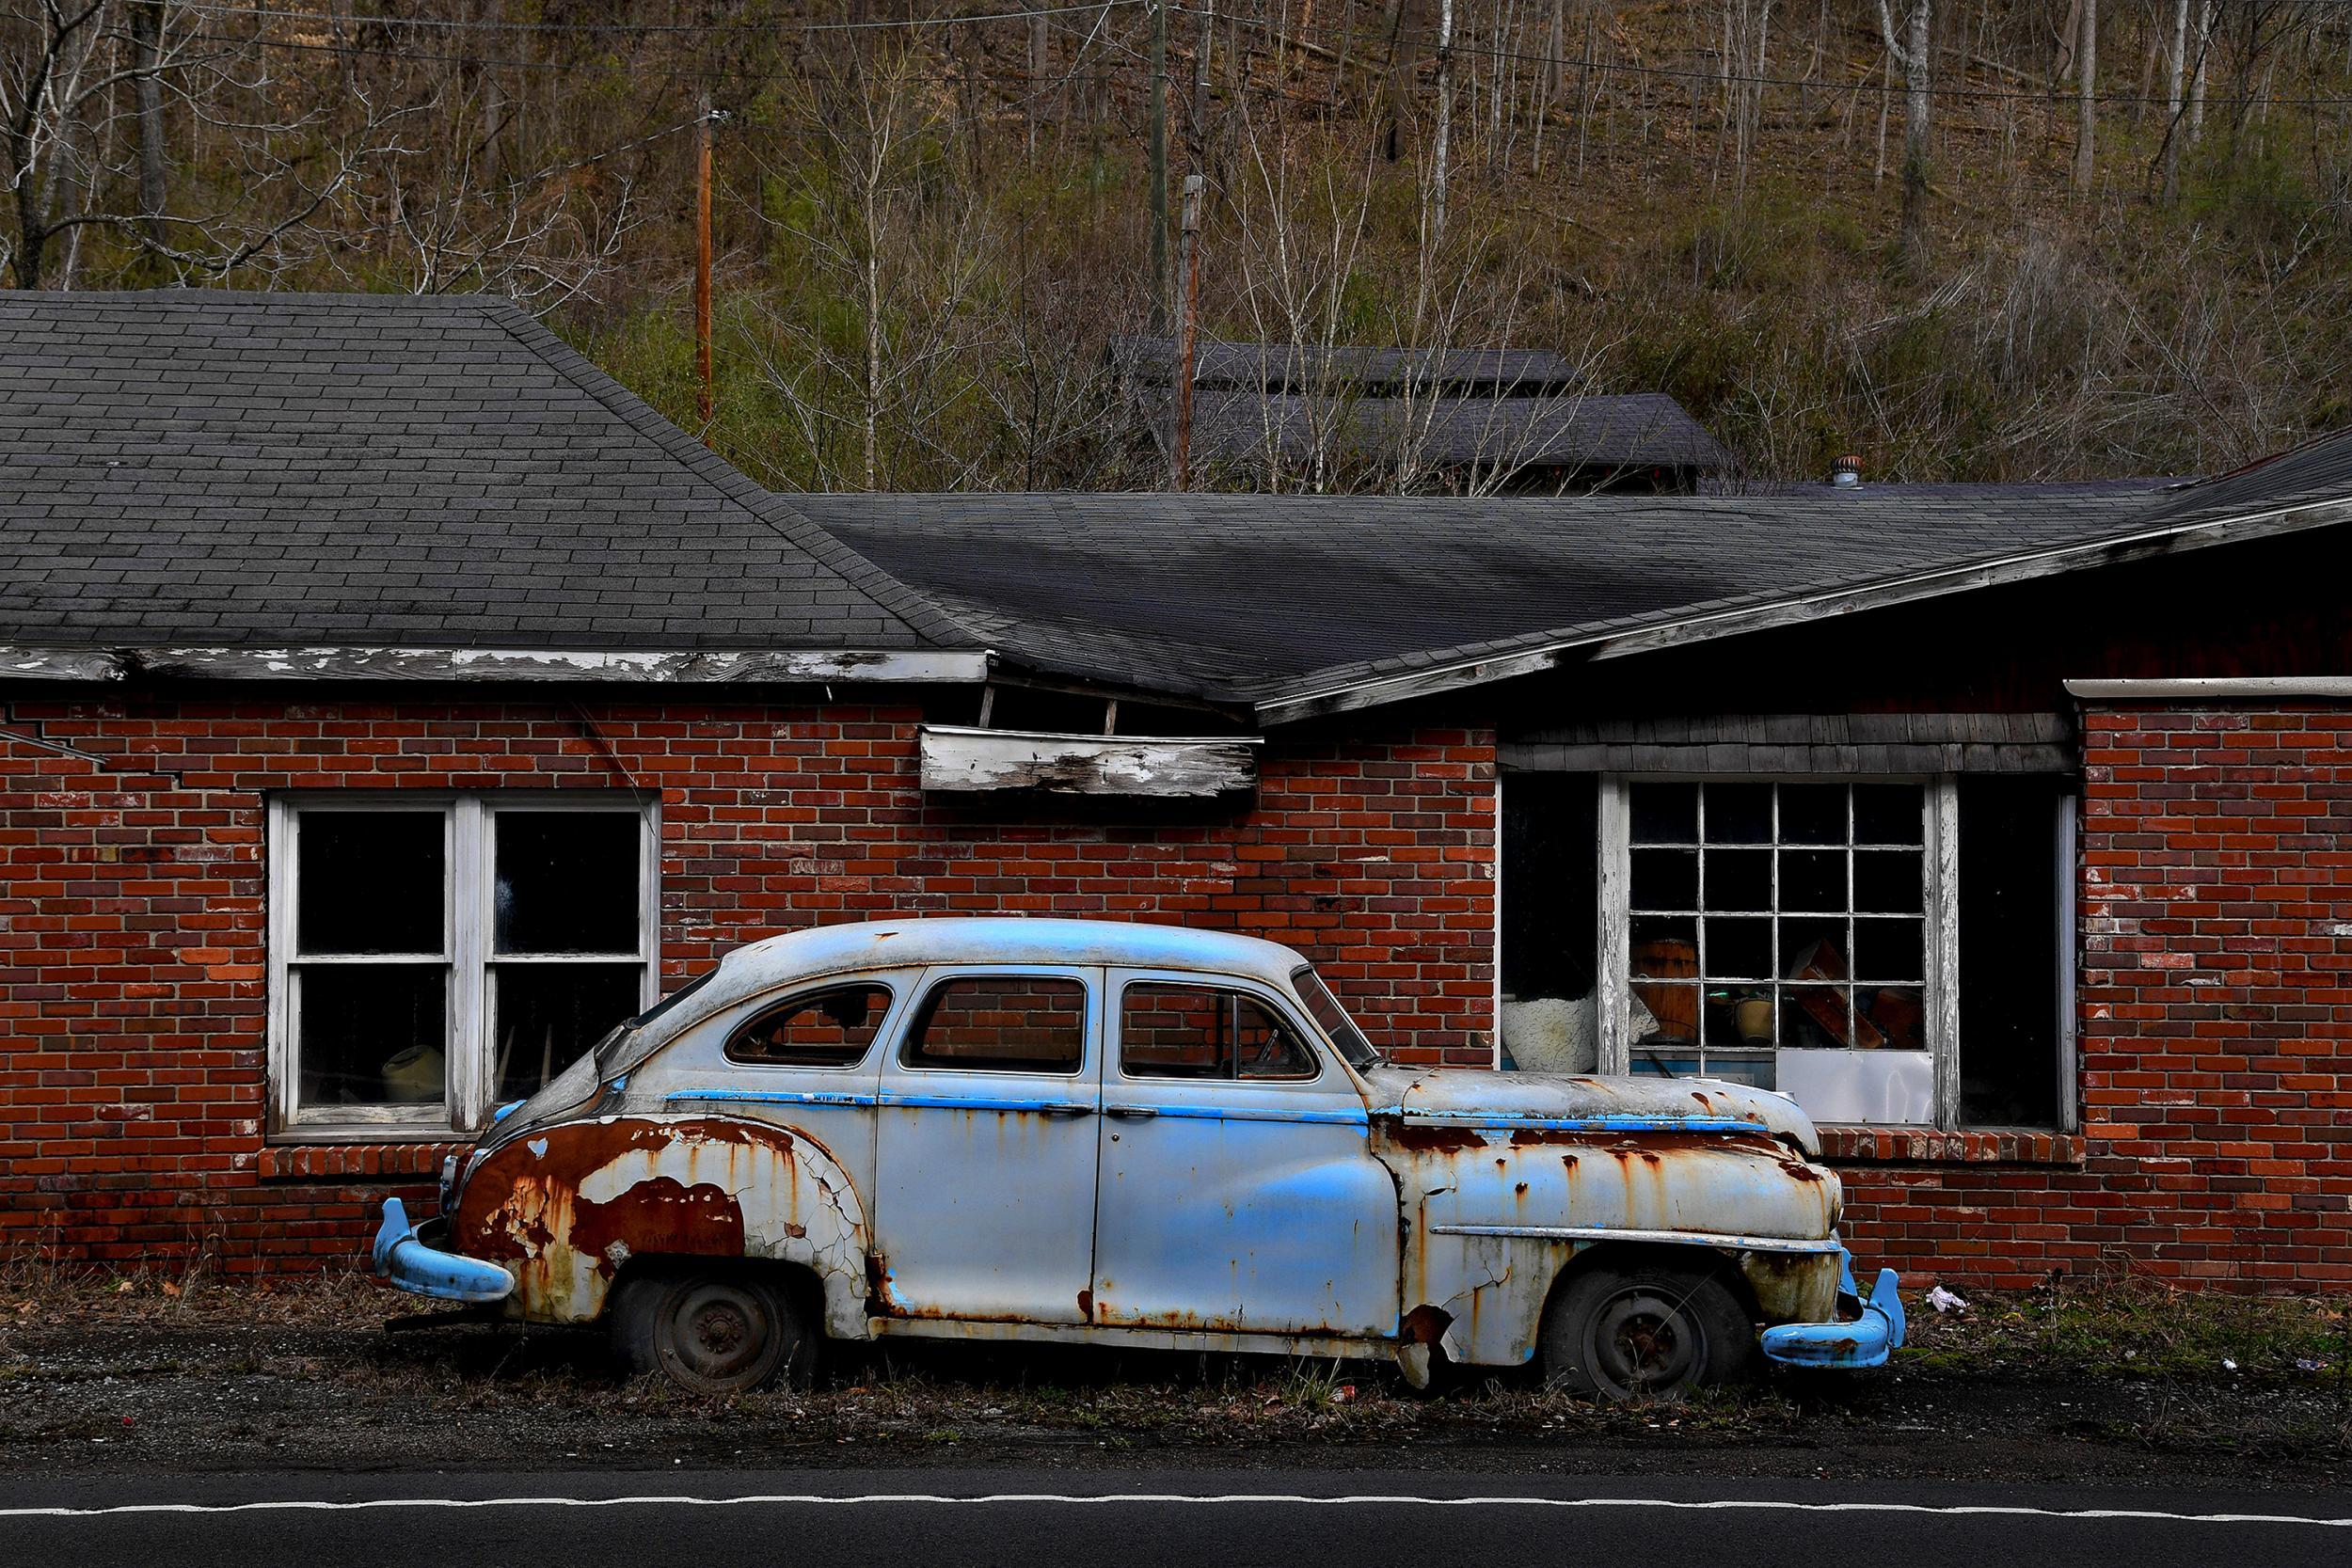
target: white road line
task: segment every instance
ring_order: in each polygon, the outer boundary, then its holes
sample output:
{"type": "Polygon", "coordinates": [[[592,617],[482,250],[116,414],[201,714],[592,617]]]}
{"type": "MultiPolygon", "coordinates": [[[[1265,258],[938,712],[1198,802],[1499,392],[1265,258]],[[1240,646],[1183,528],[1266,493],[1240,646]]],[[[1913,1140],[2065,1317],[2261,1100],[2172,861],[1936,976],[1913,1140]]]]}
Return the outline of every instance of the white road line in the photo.
{"type": "Polygon", "coordinates": [[[1944,1516],[2003,1516],[2094,1521],[2124,1520],[2201,1524],[2246,1524],[2352,1528],[2352,1515],[2338,1517],[2261,1513],[2198,1513],[2130,1509],[2047,1509],[2026,1506],[1854,1501],[1822,1502],[1733,1498],[1691,1500],[1650,1497],[1550,1497],[1532,1496],[1435,1497],[1383,1494],[1320,1496],[1279,1494],[1190,1495],[1152,1493],[1087,1495],[1007,1493],[966,1496],[907,1494],[757,1494],[713,1497],[684,1495],[641,1495],[612,1497],[394,1497],[349,1500],[274,1500],[224,1504],[180,1502],[126,1504],[91,1508],[52,1507],[0,1508],[0,1518],[99,1518],[146,1514],[222,1515],[262,1513],[326,1513],[416,1509],[463,1510],[544,1508],[602,1509],[629,1507],[1061,1506],[1150,1505],[1589,1509],[1641,1509],[1680,1511],[1767,1511],[1828,1513],[1882,1513],[1944,1516]]]}

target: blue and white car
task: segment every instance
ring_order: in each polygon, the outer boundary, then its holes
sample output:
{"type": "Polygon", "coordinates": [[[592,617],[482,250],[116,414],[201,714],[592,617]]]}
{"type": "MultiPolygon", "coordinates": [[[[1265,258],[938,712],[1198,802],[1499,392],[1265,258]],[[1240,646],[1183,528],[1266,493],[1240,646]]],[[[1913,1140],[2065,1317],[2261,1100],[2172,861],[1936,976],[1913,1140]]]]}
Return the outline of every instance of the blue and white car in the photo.
{"type": "Polygon", "coordinates": [[[390,1200],[374,1242],[375,1268],[390,1284],[535,1323],[608,1322],[623,1357],[704,1393],[811,1376],[826,1340],[908,1336],[1394,1358],[1418,1386],[1445,1366],[1539,1366],[1551,1381],[1613,1397],[1679,1392],[1772,1359],[1806,1366],[1872,1367],[1902,1341],[1903,1317],[1891,1271],[1862,1299],[1837,1233],[1842,1196],[1807,1118],[1786,1097],[1714,1081],[1563,1076],[1390,1066],[1300,956],[1273,942],[1179,928],[1064,920],[932,919],[831,927],[752,943],[604,1040],[445,1169],[440,1216],[419,1227],[390,1200]]]}

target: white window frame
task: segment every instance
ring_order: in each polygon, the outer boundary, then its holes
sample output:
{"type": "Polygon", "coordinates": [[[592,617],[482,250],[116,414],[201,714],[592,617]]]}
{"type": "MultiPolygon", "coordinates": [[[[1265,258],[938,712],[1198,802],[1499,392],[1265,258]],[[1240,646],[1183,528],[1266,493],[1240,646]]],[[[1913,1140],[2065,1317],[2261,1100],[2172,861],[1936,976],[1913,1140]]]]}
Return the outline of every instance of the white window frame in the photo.
{"type": "Polygon", "coordinates": [[[1923,786],[1925,797],[1923,879],[1925,986],[1923,1028],[1932,1070],[1931,1119],[1919,1125],[1949,1130],[1960,1125],[1960,1036],[1958,1007],[1958,776],[1899,776],[1662,773],[1659,774],[1602,774],[1598,781],[1598,877],[1600,903],[1597,969],[1599,1071],[1609,1074],[1627,1074],[1631,1063],[1630,975],[1630,785],[1639,783],[1845,784],[1906,784],[1923,786]]]}
{"type": "Polygon", "coordinates": [[[278,1141],[443,1139],[475,1131],[486,1122],[496,1086],[490,1080],[495,1006],[490,973],[499,962],[537,965],[637,963],[641,968],[640,1006],[650,1006],[660,996],[660,829],[658,802],[623,792],[513,790],[465,793],[342,791],[272,795],[267,801],[268,881],[267,1051],[268,1135],[278,1141]],[[638,939],[635,953],[501,957],[493,951],[494,817],[501,811],[631,814],[639,819],[638,939]],[[313,967],[439,962],[448,974],[445,1046],[446,1091],[443,1105],[343,1105],[306,1108],[298,1102],[301,972],[313,967]],[[436,955],[301,955],[297,948],[299,833],[306,815],[394,812],[437,813],[444,822],[444,927],[442,949],[436,955]]]}

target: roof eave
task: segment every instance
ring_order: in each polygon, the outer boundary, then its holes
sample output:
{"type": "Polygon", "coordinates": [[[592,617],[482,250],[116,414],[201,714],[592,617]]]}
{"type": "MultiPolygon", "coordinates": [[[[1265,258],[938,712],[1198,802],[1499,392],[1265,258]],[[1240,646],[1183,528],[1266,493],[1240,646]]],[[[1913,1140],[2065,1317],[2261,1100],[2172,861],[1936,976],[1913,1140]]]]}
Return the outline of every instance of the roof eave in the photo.
{"type": "Polygon", "coordinates": [[[888,649],[606,650],[431,648],[305,644],[280,647],[148,646],[92,649],[0,646],[0,679],[110,683],[137,675],[173,679],[236,681],[342,682],[361,680],[628,684],[971,684],[988,680],[995,658],[989,650],[888,649]]]}
{"type": "Polygon", "coordinates": [[[1296,689],[1257,702],[1254,711],[1260,724],[1269,726],[1394,703],[1544,672],[1572,660],[1598,661],[1812,622],[1861,611],[2251,539],[2276,536],[2352,521],[2352,498],[2337,498],[2260,512],[2186,523],[1957,565],[1884,581],[1693,616],[1629,630],[1572,633],[1518,649],[1436,663],[1427,668],[1296,689]]]}

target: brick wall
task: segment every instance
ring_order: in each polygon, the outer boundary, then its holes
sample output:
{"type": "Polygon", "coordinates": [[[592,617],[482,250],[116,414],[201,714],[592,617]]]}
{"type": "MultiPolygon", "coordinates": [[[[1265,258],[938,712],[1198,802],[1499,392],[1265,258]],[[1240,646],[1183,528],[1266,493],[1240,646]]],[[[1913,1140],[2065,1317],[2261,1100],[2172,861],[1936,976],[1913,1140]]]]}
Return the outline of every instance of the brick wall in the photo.
{"type": "Polygon", "coordinates": [[[1357,725],[1346,739],[1284,738],[1268,747],[1257,797],[1238,807],[926,799],[915,786],[915,710],[908,706],[530,702],[184,703],[125,696],[100,703],[16,700],[0,735],[0,1255],[38,1248],[70,1259],[147,1262],[209,1250],[236,1273],[355,1259],[367,1205],[386,1192],[426,1198],[443,1145],[290,1147],[263,1140],[265,996],[263,800],[269,790],[583,788],[658,791],[661,804],[664,988],[702,970],[727,946],[799,926],[898,913],[1046,912],[1177,922],[1260,934],[1301,947],[1375,1029],[1416,1059],[1486,1063],[1492,979],[1493,745],[1486,733],[1357,725]]]}
{"type": "Polygon", "coordinates": [[[2318,706],[2220,711],[2121,708],[2086,713],[2079,1007],[2082,1131],[2080,1138],[1845,1134],[1846,1173],[1855,1245],[1918,1274],[2005,1284],[2027,1284],[2052,1271],[2122,1269],[2172,1281],[2249,1289],[2352,1288],[2352,707],[2318,706]]]}

